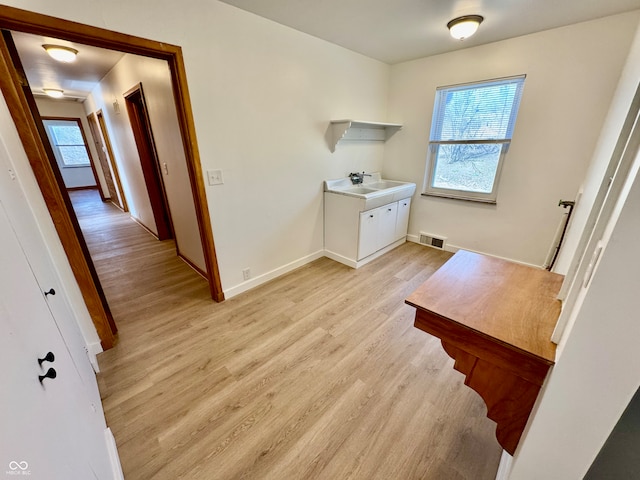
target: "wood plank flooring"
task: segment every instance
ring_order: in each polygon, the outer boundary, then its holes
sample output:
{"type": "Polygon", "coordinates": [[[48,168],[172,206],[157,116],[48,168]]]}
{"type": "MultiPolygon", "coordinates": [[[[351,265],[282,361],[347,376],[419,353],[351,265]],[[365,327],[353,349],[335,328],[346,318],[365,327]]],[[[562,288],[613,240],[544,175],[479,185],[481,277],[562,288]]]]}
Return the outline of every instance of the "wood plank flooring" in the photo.
{"type": "Polygon", "coordinates": [[[407,243],[357,271],[325,258],[220,304],[210,301],[206,282],[176,256],[173,241],[159,242],[112,205],[101,203],[97,193],[75,192],[71,196],[120,332],[117,346],[99,356],[101,371],[98,378],[107,421],[115,436],[126,479],[275,479],[494,480],[501,450],[495,438],[495,424],[485,417],[486,409],[479,396],[463,384],[463,376],[454,371],[438,340],[413,327],[414,310],[402,301],[450,256],[446,253],[407,243]]]}

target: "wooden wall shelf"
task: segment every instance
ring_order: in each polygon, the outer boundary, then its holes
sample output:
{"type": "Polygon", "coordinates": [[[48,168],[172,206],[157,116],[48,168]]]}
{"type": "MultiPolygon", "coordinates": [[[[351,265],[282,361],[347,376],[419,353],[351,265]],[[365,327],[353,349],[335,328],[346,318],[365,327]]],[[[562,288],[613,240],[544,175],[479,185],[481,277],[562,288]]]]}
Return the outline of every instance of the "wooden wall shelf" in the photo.
{"type": "Polygon", "coordinates": [[[402,128],[401,124],[373,122],[345,119],[343,120],[332,120],[330,123],[331,132],[332,136],[331,151],[334,152],[337,145],[340,141],[385,141],[402,128]]]}
{"type": "Polygon", "coordinates": [[[441,339],[443,348],[455,361],[454,368],[465,375],[465,384],[480,394],[487,406],[487,416],[497,423],[496,435],[499,443],[507,452],[513,455],[548,371],[555,362],[555,346],[550,339],[560,311],[560,301],[556,298],[563,279],[561,275],[495,258],[461,250],[405,300],[416,309],[415,326],[441,339]]]}

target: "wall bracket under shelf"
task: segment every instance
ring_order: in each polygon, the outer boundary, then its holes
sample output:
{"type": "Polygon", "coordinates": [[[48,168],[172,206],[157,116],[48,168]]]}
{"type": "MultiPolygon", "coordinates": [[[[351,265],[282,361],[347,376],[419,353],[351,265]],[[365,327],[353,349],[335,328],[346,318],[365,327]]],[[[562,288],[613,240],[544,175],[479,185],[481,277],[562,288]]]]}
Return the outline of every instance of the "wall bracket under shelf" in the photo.
{"type": "Polygon", "coordinates": [[[338,143],[342,141],[385,141],[402,128],[401,124],[386,123],[363,121],[345,119],[343,120],[331,120],[330,125],[332,136],[331,151],[334,152],[338,143]]]}

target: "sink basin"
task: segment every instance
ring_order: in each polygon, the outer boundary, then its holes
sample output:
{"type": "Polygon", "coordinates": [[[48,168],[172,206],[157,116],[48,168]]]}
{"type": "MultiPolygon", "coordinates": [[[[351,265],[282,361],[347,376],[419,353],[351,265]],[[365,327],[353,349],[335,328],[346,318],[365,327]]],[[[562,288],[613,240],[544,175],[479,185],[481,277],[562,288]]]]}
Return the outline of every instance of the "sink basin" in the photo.
{"type": "Polygon", "coordinates": [[[343,190],[346,192],[356,194],[367,194],[379,191],[379,190],[375,188],[371,188],[363,187],[359,186],[361,187],[353,187],[343,190]]]}
{"type": "Polygon", "coordinates": [[[393,181],[389,180],[382,180],[374,183],[369,183],[368,182],[367,187],[375,189],[381,189],[394,188],[399,186],[406,185],[406,182],[393,181]]]}
{"type": "Polygon", "coordinates": [[[381,179],[381,173],[373,173],[366,177],[364,183],[357,185],[353,185],[349,177],[333,180],[328,180],[324,182],[325,192],[335,194],[342,195],[360,200],[360,211],[364,211],[410,197],[414,194],[416,187],[415,183],[381,179]]]}

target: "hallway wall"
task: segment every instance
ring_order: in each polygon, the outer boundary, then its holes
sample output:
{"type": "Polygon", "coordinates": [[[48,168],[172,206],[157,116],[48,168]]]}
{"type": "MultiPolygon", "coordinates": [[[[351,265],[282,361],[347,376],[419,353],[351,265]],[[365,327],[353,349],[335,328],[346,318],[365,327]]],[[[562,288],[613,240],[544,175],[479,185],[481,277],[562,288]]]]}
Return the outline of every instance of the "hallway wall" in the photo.
{"type": "MultiPolygon", "coordinates": [[[[86,115],[82,104],[72,100],[65,100],[61,99],[55,100],[39,97],[35,97],[35,101],[41,116],[60,117],[79,118],[81,122],[82,128],[87,141],[91,159],[94,163],[95,170],[102,189],[103,194],[108,197],[109,193],[105,186],[104,175],[98,161],[98,157],[92,135],[86,119],[86,115]]],[[[80,186],[95,185],[95,180],[90,167],[67,169],[63,168],[59,165],[67,187],[75,187],[80,186]]]]}
{"type": "Polygon", "coordinates": [[[157,229],[143,175],[140,161],[123,94],[142,82],[159,162],[163,166],[161,170],[174,229],[175,238],[180,254],[204,272],[206,268],[192,193],[174,100],[169,69],[167,61],[126,54],[101,81],[84,103],[86,114],[102,110],[109,134],[131,215],[156,234],[157,229]],[[117,100],[118,112],[113,106],[117,100]]]}
{"type": "Polygon", "coordinates": [[[636,11],[544,31],[489,44],[393,65],[391,69],[389,111],[392,118],[407,125],[402,132],[391,139],[385,149],[384,173],[386,177],[415,182],[418,186],[411,210],[409,233],[416,241],[420,232],[446,237],[450,246],[489,254],[542,267],[550,248],[556,231],[565,210],[558,207],[558,200],[574,200],[585,175],[640,18],[640,12],[636,11]],[[502,169],[496,205],[420,195],[424,184],[429,138],[436,87],[527,74],[511,144],[502,169]]]}

